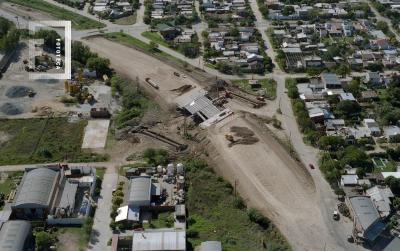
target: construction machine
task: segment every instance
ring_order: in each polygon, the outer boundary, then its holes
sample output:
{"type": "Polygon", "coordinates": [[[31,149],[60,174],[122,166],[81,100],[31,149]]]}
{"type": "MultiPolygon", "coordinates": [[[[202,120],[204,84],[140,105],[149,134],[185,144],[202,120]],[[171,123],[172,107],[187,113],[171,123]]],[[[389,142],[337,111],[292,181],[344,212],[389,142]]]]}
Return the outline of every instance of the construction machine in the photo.
{"type": "Polygon", "coordinates": [[[90,103],[94,98],[92,94],[89,94],[87,98],[88,103],[90,103]]]}
{"type": "Polygon", "coordinates": [[[230,134],[226,134],[225,136],[227,140],[232,141],[233,143],[234,137],[230,134]]]}
{"type": "Polygon", "coordinates": [[[23,61],[24,64],[27,64],[28,62],[27,58],[26,60],[25,58],[23,61]]]}
{"type": "Polygon", "coordinates": [[[37,92],[29,91],[28,96],[30,97],[34,97],[34,96],[36,93],[37,92]]]}

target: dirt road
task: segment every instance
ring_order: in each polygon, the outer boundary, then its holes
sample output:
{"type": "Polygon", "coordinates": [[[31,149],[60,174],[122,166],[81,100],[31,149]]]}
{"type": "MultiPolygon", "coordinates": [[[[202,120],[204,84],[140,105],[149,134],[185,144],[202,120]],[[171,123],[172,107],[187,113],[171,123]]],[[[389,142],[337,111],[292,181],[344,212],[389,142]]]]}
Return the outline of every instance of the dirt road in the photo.
{"type": "MultiPolygon", "coordinates": [[[[164,109],[201,90],[196,81],[188,76],[186,78],[174,76],[175,69],[168,65],[150,56],[119,43],[113,42],[101,37],[96,37],[83,42],[90,46],[92,52],[96,52],[102,57],[109,58],[111,62],[111,67],[119,74],[130,80],[132,84],[136,83],[136,77],[138,77],[140,86],[145,89],[146,92],[150,94],[163,110],[164,109]],[[172,90],[186,86],[191,86],[190,90],[180,96],[181,92],[172,90]],[[160,89],[156,89],[144,81],[148,77],[158,85],[160,89]],[[114,48],[111,50],[107,50],[104,48],[114,48]]],[[[184,74],[183,72],[179,72],[180,74],[184,74]]]]}
{"type": "Polygon", "coordinates": [[[243,198],[247,201],[249,205],[261,209],[280,229],[291,244],[294,250],[324,250],[324,242],[316,240],[332,241],[318,206],[317,194],[313,178],[305,168],[292,159],[284,147],[264,129],[248,116],[237,115],[230,117],[217,124],[209,132],[208,137],[217,150],[211,157],[217,170],[233,183],[237,179],[239,183],[238,190],[243,198]],[[256,136],[261,141],[252,145],[234,145],[230,149],[224,135],[229,132],[232,126],[246,127],[254,131],[256,136]]]}

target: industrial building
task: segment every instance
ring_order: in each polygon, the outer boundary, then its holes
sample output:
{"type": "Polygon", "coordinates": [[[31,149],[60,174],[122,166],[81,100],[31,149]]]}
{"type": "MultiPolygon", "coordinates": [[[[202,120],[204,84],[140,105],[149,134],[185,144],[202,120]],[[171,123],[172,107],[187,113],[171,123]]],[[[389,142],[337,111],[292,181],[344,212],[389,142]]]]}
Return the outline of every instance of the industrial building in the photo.
{"type": "Polygon", "coordinates": [[[389,198],[393,198],[394,196],[392,192],[388,187],[383,189],[376,186],[367,190],[366,191],[366,195],[370,197],[382,219],[387,217],[391,213],[391,209],[390,205],[392,204],[389,198]]]}
{"type": "Polygon", "coordinates": [[[150,205],[151,197],[151,177],[149,176],[141,176],[137,177],[132,177],[130,180],[129,190],[128,201],[128,206],[131,207],[149,206],[150,205]]]}
{"type": "Polygon", "coordinates": [[[325,86],[325,88],[330,89],[342,88],[342,85],[338,78],[336,74],[332,73],[322,73],[321,75],[321,79],[325,86]]]}
{"type": "Polygon", "coordinates": [[[46,218],[54,206],[59,189],[59,185],[62,174],[62,170],[57,167],[53,168],[46,168],[26,169],[26,170],[11,206],[12,212],[15,216],[17,218],[21,219],[25,217],[33,218],[37,217],[40,218],[46,218]]]}
{"type": "Polygon", "coordinates": [[[0,250],[5,251],[24,251],[29,250],[29,246],[32,235],[32,231],[31,224],[27,221],[17,220],[12,221],[7,221],[1,225],[0,234],[0,250]]]}
{"type": "Polygon", "coordinates": [[[355,196],[346,198],[346,204],[349,209],[350,215],[354,223],[354,234],[361,238],[369,240],[374,241],[379,234],[386,228],[386,224],[382,222],[377,210],[376,209],[369,196],[355,196]]]}
{"type": "Polygon", "coordinates": [[[133,235],[132,247],[132,251],[162,251],[166,250],[173,251],[186,251],[186,240],[185,236],[186,236],[185,230],[162,230],[160,231],[140,231],[142,232],[135,231],[133,235]]]}

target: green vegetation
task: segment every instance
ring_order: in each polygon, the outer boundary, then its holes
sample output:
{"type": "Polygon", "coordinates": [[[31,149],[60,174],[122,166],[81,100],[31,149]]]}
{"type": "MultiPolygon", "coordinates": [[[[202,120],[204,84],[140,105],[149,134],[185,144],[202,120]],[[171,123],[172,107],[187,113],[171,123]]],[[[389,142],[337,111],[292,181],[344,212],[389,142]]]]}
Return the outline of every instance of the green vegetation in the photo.
{"type": "Polygon", "coordinates": [[[198,43],[199,37],[198,39],[197,35],[192,39],[193,43],[183,43],[177,44],[173,42],[175,41],[167,41],[156,32],[150,31],[146,31],[141,34],[144,37],[149,39],[154,42],[166,47],[170,48],[179,53],[183,55],[187,56],[191,58],[198,58],[199,47],[198,43]],[[195,54],[190,54],[187,52],[191,49],[195,50],[195,54]]]}
{"type": "Polygon", "coordinates": [[[27,6],[36,9],[44,11],[51,13],[54,18],[62,20],[71,20],[72,27],[78,30],[83,30],[101,28],[107,26],[104,24],[99,22],[62,8],[49,3],[43,0],[9,0],[11,2],[27,6]]]}
{"type": "Polygon", "coordinates": [[[377,167],[384,167],[385,166],[381,159],[382,158],[375,158],[373,159],[377,167]]]}
{"type": "Polygon", "coordinates": [[[146,229],[153,228],[151,229],[158,228],[169,228],[173,227],[174,221],[173,213],[169,212],[170,211],[164,212],[153,211],[151,220],[147,223],[143,224],[143,228],[146,229]]]}
{"type": "Polygon", "coordinates": [[[215,66],[211,64],[207,63],[206,65],[205,63],[205,66],[212,69],[217,70],[215,66]]]}
{"type": "Polygon", "coordinates": [[[56,231],[52,232],[54,236],[66,235],[70,236],[70,241],[77,244],[79,249],[77,250],[84,250],[86,249],[89,242],[89,239],[93,224],[93,219],[92,217],[88,217],[88,218],[84,220],[84,224],[80,227],[61,227],[56,231]]]}
{"type": "Polygon", "coordinates": [[[346,41],[350,41],[350,42],[354,41],[354,37],[345,37],[346,41]]]}
{"type": "Polygon", "coordinates": [[[11,164],[27,164],[51,162],[62,162],[66,161],[71,162],[98,161],[108,161],[110,157],[108,154],[95,154],[84,152],[81,148],[84,128],[88,122],[84,120],[76,123],[68,123],[66,118],[50,118],[46,119],[32,119],[0,120],[0,130],[5,136],[7,140],[0,143],[0,164],[4,165],[11,164]]]}
{"type": "MultiPolygon", "coordinates": [[[[113,33],[105,34],[104,37],[111,40],[122,41],[133,45],[138,46],[145,50],[149,52],[152,52],[150,46],[144,42],[124,33],[119,32],[115,32],[113,33]]],[[[169,59],[173,61],[178,63],[182,63],[182,60],[179,59],[172,56],[167,53],[158,50],[153,54],[155,54],[164,58],[169,59]]]]}
{"type": "Polygon", "coordinates": [[[20,30],[16,29],[14,23],[2,17],[0,19],[0,50],[1,50],[6,53],[11,52],[17,47],[19,39],[20,39],[20,30]]]}
{"type": "Polygon", "coordinates": [[[271,79],[260,79],[257,81],[261,84],[261,88],[257,88],[253,90],[249,84],[249,80],[233,80],[234,84],[241,88],[241,89],[246,91],[250,93],[258,95],[260,90],[265,92],[265,97],[271,98],[272,99],[276,98],[276,93],[277,85],[276,81],[275,81],[271,79]]]}
{"type": "Polygon", "coordinates": [[[184,160],[186,171],[186,178],[187,198],[186,205],[190,214],[188,218],[188,228],[186,233],[188,238],[187,250],[194,250],[194,246],[200,245],[203,241],[221,241],[223,250],[248,251],[266,250],[264,246],[278,245],[278,248],[273,250],[291,250],[290,245],[275,226],[259,211],[255,209],[251,209],[247,211],[243,200],[239,197],[235,197],[232,186],[229,181],[224,180],[221,176],[217,176],[212,167],[208,166],[206,162],[198,158],[189,156],[184,160]]]}
{"type": "Polygon", "coordinates": [[[112,89],[120,93],[122,97],[122,105],[123,109],[121,113],[116,116],[115,121],[117,127],[122,128],[128,126],[136,126],[140,123],[141,119],[145,114],[148,108],[157,105],[152,101],[150,100],[146,93],[139,88],[133,87],[132,83],[118,76],[113,76],[110,81],[112,86],[112,89]]]}

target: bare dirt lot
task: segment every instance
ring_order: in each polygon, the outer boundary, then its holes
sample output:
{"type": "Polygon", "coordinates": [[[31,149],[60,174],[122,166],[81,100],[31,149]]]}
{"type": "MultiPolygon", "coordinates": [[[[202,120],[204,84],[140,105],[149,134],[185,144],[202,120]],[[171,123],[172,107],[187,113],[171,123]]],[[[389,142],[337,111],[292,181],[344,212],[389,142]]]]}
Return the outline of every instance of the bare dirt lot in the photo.
{"type": "MultiPolygon", "coordinates": [[[[7,11],[17,15],[26,20],[30,21],[30,20],[34,21],[49,20],[47,21],[56,20],[48,13],[35,9],[30,8],[26,6],[24,6],[9,2],[2,2],[1,4],[1,8],[8,10],[7,11]]],[[[26,27],[22,27],[20,28],[24,28],[26,27]]]]}
{"type": "Polygon", "coordinates": [[[330,241],[329,232],[325,225],[317,203],[315,184],[309,172],[291,157],[282,145],[264,129],[248,116],[236,115],[226,119],[212,127],[208,133],[208,138],[217,150],[210,155],[218,172],[222,174],[233,183],[238,180],[238,190],[249,205],[262,209],[267,216],[273,221],[288,239],[294,250],[322,250],[325,244],[315,240],[325,240],[330,241]],[[237,144],[230,147],[224,135],[230,132],[233,126],[247,128],[246,132],[254,132],[254,136],[260,141],[250,145],[237,144]]]}
{"type": "Polygon", "coordinates": [[[201,89],[197,82],[188,76],[186,78],[174,76],[175,69],[168,65],[156,59],[138,51],[121,44],[113,42],[101,37],[95,37],[83,41],[90,47],[92,52],[97,52],[99,56],[109,58],[111,62],[111,67],[120,75],[130,80],[132,84],[136,83],[136,77],[138,77],[141,87],[145,89],[154,99],[159,105],[163,109],[172,104],[172,105],[189,96],[201,90],[201,89]],[[158,85],[160,89],[156,89],[144,81],[148,77],[158,85]],[[191,85],[191,89],[189,91],[182,93],[179,88],[186,85],[191,85]],[[112,48],[112,50],[104,49],[106,48],[112,48]]]}

